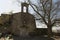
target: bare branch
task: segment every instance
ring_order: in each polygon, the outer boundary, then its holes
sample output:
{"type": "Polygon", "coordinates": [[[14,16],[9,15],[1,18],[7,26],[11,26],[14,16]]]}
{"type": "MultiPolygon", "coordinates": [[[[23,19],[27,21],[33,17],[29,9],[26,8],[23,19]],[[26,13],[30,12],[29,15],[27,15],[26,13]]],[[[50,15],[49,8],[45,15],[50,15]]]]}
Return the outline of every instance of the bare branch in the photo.
{"type": "Polygon", "coordinates": [[[51,23],[51,26],[54,26],[55,22],[56,23],[55,19],[53,23],[51,23]]]}
{"type": "Polygon", "coordinates": [[[37,11],[35,9],[30,2],[29,0],[29,3],[30,5],[37,14],[41,16],[39,17],[42,17],[42,19],[47,26],[47,23],[44,17],[37,11]]]}
{"type": "Polygon", "coordinates": [[[51,18],[50,16],[51,20],[56,16],[57,16],[57,13],[53,13],[55,14],[52,14],[51,18]]]}
{"type": "Polygon", "coordinates": [[[45,0],[47,1],[43,4],[46,5],[49,0],[45,0]]]}

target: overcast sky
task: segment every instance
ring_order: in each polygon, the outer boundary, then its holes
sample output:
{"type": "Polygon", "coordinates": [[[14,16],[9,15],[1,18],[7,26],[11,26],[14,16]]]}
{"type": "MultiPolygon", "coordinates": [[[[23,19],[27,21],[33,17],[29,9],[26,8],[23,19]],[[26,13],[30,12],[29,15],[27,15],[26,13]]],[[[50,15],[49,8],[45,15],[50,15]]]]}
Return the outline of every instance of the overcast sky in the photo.
{"type": "Polygon", "coordinates": [[[21,9],[15,4],[17,3],[12,3],[15,1],[11,0],[0,0],[0,13],[4,12],[8,12],[12,10],[19,11],[21,9]]]}
{"type": "MultiPolygon", "coordinates": [[[[17,0],[0,0],[0,16],[1,14],[1,13],[6,12],[11,12],[9,11],[17,12],[21,12],[21,5],[17,5],[19,4],[15,1],[17,0]]],[[[32,8],[30,6],[29,10],[33,13],[34,13],[32,9],[31,11],[32,8]]],[[[21,0],[19,1],[24,2],[24,0],[21,0]]],[[[34,2],[35,2],[37,1],[31,0],[34,2]]],[[[53,1],[56,2],[56,0],[53,1]]],[[[38,22],[37,24],[39,25],[38,22]]],[[[44,24],[43,23],[43,25],[44,25],[44,24]]],[[[42,26],[41,25],[41,27],[42,27],[42,26]]]]}
{"type": "MultiPolygon", "coordinates": [[[[8,12],[13,10],[14,12],[21,11],[20,8],[21,7],[16,4],[19,4],[15,1],[17,0],[0,0],[0,14],[4,12],[8,12]]],[[[24,0],[19,0],[22,2],[24,2],[24,0]]],[[[36,2],[34,0],[32,1],[36,2]]],[[[54,1],[55,1],[56,0],[54,0],[54,1]]]]}

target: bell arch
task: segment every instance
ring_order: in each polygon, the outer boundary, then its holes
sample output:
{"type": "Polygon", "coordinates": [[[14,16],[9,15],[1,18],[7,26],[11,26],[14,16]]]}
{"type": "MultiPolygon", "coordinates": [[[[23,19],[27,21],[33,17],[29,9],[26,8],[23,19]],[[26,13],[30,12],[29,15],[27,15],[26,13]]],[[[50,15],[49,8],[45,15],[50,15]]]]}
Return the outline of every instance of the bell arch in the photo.
{"type": "Polygon", "coordinates": [[[21,3],[21,12],[25,12],[28,13],[28,10],[29,4],[25,3],[21,3]]]}

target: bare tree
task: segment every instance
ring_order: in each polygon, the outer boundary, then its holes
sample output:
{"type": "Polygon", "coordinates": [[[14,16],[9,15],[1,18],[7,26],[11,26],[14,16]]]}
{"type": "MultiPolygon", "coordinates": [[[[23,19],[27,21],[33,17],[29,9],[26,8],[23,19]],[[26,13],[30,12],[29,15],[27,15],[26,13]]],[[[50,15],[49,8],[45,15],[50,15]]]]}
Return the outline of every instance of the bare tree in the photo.
{"type": "Polygon", "coordinates": [[[37,4],[39,5],[33,4],[33,2],[29,0],[28,1],[30,5],[33,9],[41,18],[45,24],[48,28],[47,27],[48,33],[48,37],[51,37],[52,29],[53,25],[54,26],[56,22],[55,20],[57,17],[58,16],[57,13],[59,11],[58,8],[59,10],[59,5],[58,4],[54,4],[52,0],[37,0],[37,4]]]}
{"type": "MultiPolygon", "coordinates": [[[[51,37],[52,29],[52,28],[55,24],[56,23],[55,19],[56,19],[58,15],[57,14],[60,9],[59,6],[59,4],[54,4],[53,0],[37,0],[37,4],[38,5],[34,4],[35,3],[30,0],[27,0],[30,5],[37,14],[39,15],[43,22],[48,28],[47,27],[48,33],[48,37],[51,37]]],[[[22,3],[18,0],[16,1],[19,3],[22,3]]]]}

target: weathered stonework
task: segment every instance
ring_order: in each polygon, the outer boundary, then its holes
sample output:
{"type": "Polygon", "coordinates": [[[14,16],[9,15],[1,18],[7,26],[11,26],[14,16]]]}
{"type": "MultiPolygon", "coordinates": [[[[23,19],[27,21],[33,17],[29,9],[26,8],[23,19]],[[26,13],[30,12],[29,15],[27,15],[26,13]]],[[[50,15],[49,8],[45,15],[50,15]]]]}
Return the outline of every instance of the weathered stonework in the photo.
{"type": "Polygon", "coordinates": [[[22,3],[22,11],[18,13],[16,13],[12,14],[14,13],[10,14],[12,15],[6,14],[1,15],[0,20],[1,20],[0,25],[4,26],[2,28],[1,26],[1,30],[0,28],[1,31],[0,32],[4,32],[7,31],[5,32],[10,32],[14,34],[15,35],[25,36],[29,35],[29,33],[34,31],[36,27],[35,20],[34,16],[29,13],[28,12],[28,4],[26,3],[22,3]],[[26,9],[26,12],[23,12],[23,8],[25,5],[26,9]],[[6,26],[6,25],[8,26],[4,29],[3,30],[2,29],[3,28],[6,26]],[[7,24],[7,23],[8,23],[9,24],[7,24]]]}
{"type": "Polygon", "coordinates": [[[20,13],[22,12],[13,14],[13,15],[12,19],[13,17],[11,27],[12,28],[12,32],[15,34],[24,35],[28,35],[29,33],[34,31],[36,27],[35,22],[34,16],[28,13],[20,13]]]}

